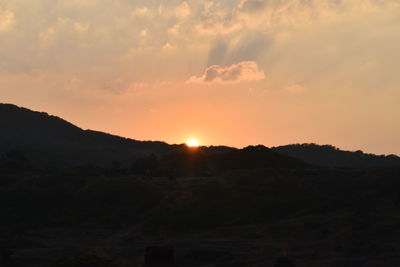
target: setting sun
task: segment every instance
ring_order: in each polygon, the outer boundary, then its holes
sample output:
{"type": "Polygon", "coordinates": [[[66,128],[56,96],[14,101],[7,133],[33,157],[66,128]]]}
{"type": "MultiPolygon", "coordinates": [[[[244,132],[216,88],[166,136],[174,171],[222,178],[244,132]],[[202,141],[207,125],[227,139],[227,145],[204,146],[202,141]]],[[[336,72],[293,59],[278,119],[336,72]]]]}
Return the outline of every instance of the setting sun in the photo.
{"type": "Polygon", "coordinates": [[[199,141],[196,139],[192,139],[188,140],[186,144],[190,147],[198,147],[199,145],[199,141]]]}

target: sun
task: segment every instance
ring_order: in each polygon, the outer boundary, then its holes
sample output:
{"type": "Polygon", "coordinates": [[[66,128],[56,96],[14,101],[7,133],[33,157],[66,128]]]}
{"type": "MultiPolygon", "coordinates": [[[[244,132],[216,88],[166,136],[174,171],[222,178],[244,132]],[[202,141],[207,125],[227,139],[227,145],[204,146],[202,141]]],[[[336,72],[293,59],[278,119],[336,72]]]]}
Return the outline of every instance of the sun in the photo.
{"type": "Polygon", "coordinates": [[[199,145],[199,141],[197,139],[193,138],[191,139],[190,139],[186,142],[187,146],[192,147],[198,147],[199,145]]]}

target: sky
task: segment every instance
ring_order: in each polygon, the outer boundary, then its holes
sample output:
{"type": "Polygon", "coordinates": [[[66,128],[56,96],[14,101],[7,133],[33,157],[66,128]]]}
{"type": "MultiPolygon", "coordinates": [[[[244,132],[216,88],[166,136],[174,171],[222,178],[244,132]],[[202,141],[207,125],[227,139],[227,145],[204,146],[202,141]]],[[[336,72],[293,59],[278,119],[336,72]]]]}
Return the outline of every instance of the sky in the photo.
{"type": "Polygon", "coordinates": [[[141,140],[160,140],[172,143],[182,143],[191,138],[197,138],[203,145],[227,145],[239,147],[259,144],[273,146],[296,143],[332,144],[346,150],[359,150],[381,154],[400,154],[400,0],[123,0],[0,0],[0,102],[13,104],[59,116],[85,129],[92,129],[141,140]]]}

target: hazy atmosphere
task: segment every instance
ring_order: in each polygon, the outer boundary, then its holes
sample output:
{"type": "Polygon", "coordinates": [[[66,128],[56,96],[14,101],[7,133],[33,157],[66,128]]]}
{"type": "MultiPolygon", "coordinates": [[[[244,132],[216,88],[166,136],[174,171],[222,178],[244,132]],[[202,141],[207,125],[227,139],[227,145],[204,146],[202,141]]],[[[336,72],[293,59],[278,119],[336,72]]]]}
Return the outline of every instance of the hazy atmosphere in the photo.
{"type": "Polygon", "coordinates": [[[185,1],[171,0],[102,1],[98,0],[0,0],[0,102],[7,102],[57,115],[83,128],[89,128],[140,140],[161,140],[171,143],[182,143],[191,138],[197,138],[201,144],[221,144],[240,147],[252,144],[277,145],[309,142],[333,144],[341,148],[384,154],[400,154],[400,80],[399,76],[400,62],[400,0],[223,0],[219,1],[189,0],[185,1]]]}
{"type": "Polygon", "coordinates": [[[400,267],[400,0],[0,0],[0,211],[0,267],[390,267],[400,267]]]}

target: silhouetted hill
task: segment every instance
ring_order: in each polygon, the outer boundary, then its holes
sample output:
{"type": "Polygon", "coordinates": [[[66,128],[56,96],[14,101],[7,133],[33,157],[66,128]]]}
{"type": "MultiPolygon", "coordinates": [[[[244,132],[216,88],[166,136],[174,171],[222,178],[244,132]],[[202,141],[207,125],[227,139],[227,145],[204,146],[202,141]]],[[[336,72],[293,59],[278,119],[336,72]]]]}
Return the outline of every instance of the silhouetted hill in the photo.
{"type": "Polygon", "coordinates": [[[129,164],[136,158],[151,153],[164,153],[170,150],[171,146],[163,142],[142,141],[138,141],[91,130],[84,130],[58,117],[49,115],[43,112],[37,112],[24,108],[9,104],[0,104],[0,155],[11,151],[23,153],[25,157],[37,164],[51,166],[57,165],[66,167],[70,166],[85,165],[91,164],[103,166],[109,166],[114,162],[119,162],[119,164],[129,164]]]}
{"type": "Polygon", "coordinates": [[[90,130],[84,130],[58,117],[49,115],[43,112],[38,112],[8,104],[0,104],[0,160],[0,167],[4,165],[25,168],[29,166],[28,161],[32,166],[59,167],[66,168],[80,166],[98,166],[103,168],[126,169],[131,169],[138,174],[175,175],[207,175],[218,172],[237,169],[283,168],[304,167],[305,165],[302,161],[277,153],[263,146],[249,147],[242,149],[220,146],[200,147],[196,149],[189,148],[185,145],[170,145],[164,142],[144,141],[139,141],[90,130]]]}
{"type": "Polygon", "coordinates": [[[309,163],[322,166],[337,167],[364,168],[383,167],[400,166],[400,157],[393,155],[380,155],[368,154],[361,151],[344,151],[330,145],[304,144],[296,144],[292,145],[281,146],[272,148],[272,150],[282,154],[297,158],[309,163]]]}
{"type": "Polygon", "coordinates": [[[149,173],[161,175],[209,175],[213,173],[230,170],[247,169],[278,168],[303,168],[308,164],[333,167],[347,167],[356,168],[377,167],[400,166],[400,158],[394,155],[386,156],[378,156],[371,154],[366,154],[360,151],[352,152],[340,150],[332,146],[326,145],[322,146],[313,144],[291,145],[277,147],[270,149],[263,146],[251,146],[241,149],[223,146],[214,146],[191,149],[184,145],[171,145],[163,142],[151,141],[139,141],[92,130],[84,130],[58,117],[9,104],[0,104],[0,166],[16,166],[21,169],[31,166],[52,167],[98,166],[103,168],[130,169],[137,173],[144,174],[149,173]]]}

